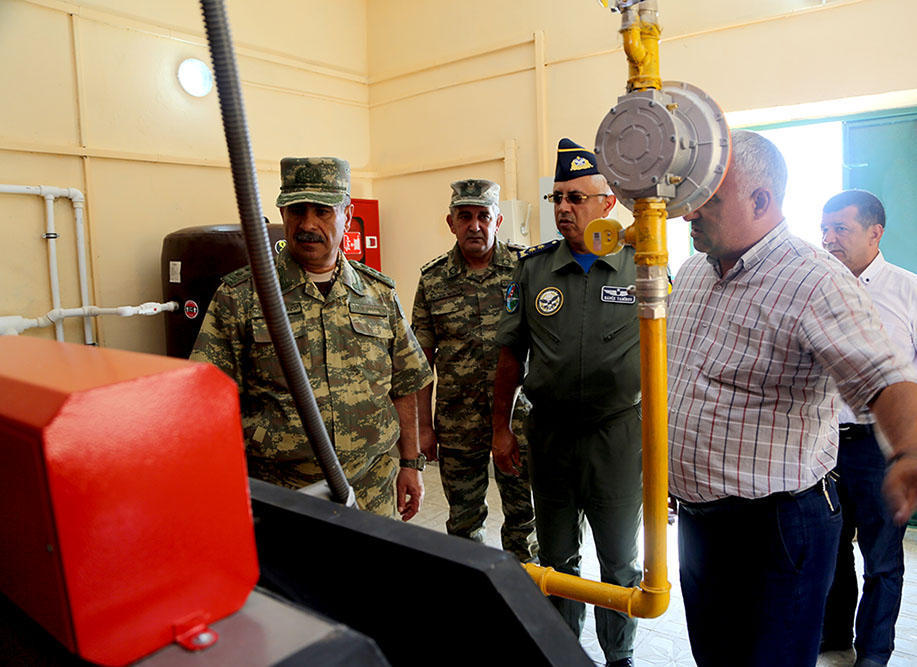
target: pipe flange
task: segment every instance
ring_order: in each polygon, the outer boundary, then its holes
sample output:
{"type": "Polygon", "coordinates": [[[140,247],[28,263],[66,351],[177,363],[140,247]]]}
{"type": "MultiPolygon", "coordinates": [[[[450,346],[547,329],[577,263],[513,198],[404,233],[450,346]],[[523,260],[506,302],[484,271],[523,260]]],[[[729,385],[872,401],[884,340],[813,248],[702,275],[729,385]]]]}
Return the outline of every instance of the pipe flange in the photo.
{"type": "MultiPolygon", "coordinates": [[[[676,126],[678,119],[666,109],[666,105],[671,104],[671,98],[659,90],[651,89],[623,95],[604,118],[597,132],[595,152],[599,169],[606,177],[619,200],[627,199],[633,200],[641,196],[657,196],[656,187],[664,183],[664,177],[681,151],[676,140],[678,134],[683,132],[676,126]]],[[[634,204],[626,205],[631,211],[634,204]]]]}
{"type": "Polygon", "coordinates": [[[650,89],[622,95],[599,126],[596,138],[596,153],[599,169],[608,180],[615,195],[631,211],[637,199],[649,197],[661,197],[667,200],[667,218],[682,216],[699,207],[710,198],[724,177],[730,154],[730,135],[723,113],[711,98],[695,86],[681,82],[663,82],[661,90],[650,89]]]}

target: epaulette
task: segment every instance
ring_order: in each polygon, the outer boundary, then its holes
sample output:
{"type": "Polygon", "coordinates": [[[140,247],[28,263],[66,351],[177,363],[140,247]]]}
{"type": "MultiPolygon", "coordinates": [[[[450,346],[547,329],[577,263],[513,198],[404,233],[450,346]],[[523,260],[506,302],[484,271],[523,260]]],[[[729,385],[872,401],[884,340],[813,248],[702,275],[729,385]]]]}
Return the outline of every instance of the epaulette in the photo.
{"type": "Polygon", "coordinates": [[[395,281],[388,276],[358,261],[350,261],[351,266],[377,280],[393,288],[395,287],[395,281]]]}
{"type": "Polygon", "coordinates": [[[547,251],[557,247],[560,243],[562,239],[556,239],[527,248],[519,253],[519,261],[547,251]]]}
{"type": "Polygon", "coordinates": [[[235,287],[252,277],[252,272],[249,264],[226,275],[222,279],[222,281],[231,287],[235,287]]]}
{"type": "Polygon", "coordinates": [[[420,270],[421,274],[425,273],[434,267],[444,262],[448,257],[451,251],[438,256],[421,267],[420,270]]]}
{"type": "Polygon", "coordinates": [[[528,246],[513,242],[507,242],[506,246],[509,250],[517,253],[518,254],[524,251],[530,247],[528,246]]]}

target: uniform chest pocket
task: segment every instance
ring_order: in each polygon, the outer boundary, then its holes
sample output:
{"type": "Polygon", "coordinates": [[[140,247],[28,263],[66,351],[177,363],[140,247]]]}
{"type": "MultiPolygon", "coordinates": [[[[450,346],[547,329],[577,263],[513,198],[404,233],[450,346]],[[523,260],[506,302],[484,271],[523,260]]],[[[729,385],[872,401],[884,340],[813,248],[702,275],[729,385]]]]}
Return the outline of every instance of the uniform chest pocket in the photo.
{"type": "Polygon", "coordinates": [[[441,296],[430,303],[430,312],[434,317],[446,315],[459,311],[462,307],[461,299],[462,297],[461,293],[455,293],[441,296]]]}
{"type": "Polygon", "coordinates": [[[344,340],[340,341],[346,354],[354,365],[353,370],[364,377],[370,387],[387,387],[390,382],[392,365],[391,358],[391,350],[394,339],[394,333],[384,305],[371,303],[350,303],[350,323],[355,335],[346,336],[344,340]]]}
{"type": "Polygon", "coordinates": [[[458,291],[450,293],[437,295],[436,300],[430,302],[430,312],[438,338],[461,337],[468,335],[469,329],[475,325],[473,320],[476,310],[476,305],[473,297],[469,297],[458,291]]]}
{"type": "MultiPolygon", "coordinates": [[[[252,344],[250,352],[254,372],[263,382],[270,383],[283,387],[287,387],[275,349],[272,342],[266,319],[258,309],[253,313],[251,323],[252,344]]],[[[307,354],[307,342],[305,316],[301,304],[289,304],[287,308],[287,315],[293,335],[301,354],[307,354]]],[[[309,359],[304,357],[303,362],[309,369],[309,359]]]]}
{"type": "Polygon", "coordinates": [[[373,304],[351,303],[349,307],[351,326],[356,333],[373,338],[387,340],[395,338],[385,307],[380,304],[373,304]]]}
{"type": "Polygon", "coordinates": [[[635,338],[639,341],[639,322],[637,318],[629,318],[623,322],[620,321],[614,322],[607,325],[602,337],[603,342],[614,341],[618,344],[629,341],[635,338]]]}

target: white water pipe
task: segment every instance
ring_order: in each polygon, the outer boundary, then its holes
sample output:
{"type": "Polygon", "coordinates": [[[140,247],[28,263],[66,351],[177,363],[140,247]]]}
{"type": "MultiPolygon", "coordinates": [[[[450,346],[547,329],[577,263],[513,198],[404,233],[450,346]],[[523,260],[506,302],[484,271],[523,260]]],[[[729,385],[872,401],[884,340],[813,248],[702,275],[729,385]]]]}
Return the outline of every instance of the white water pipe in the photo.
{"type": "MultiPolygon", "coordinates": [[[[45,205],[46,230],[44,236],[48,243],[49,272],[52,302],[52,307],[56,310],[61,308],[59,279],[57,262],[56,245],[57,234],[55,230],[54,219],[54,197],[50,195],[44,195],[45,205]]],[[[61,322],[55,322],[55,336],[57,341],[64,341],[63,326],[61,322]]]]}
{"type": "Polygon", "coordinates": [[[168,311],[174,312],[179,308],[179,304],[174,301],[164,303],[147,302],[137,306],[124,306],[107,308],[94,306],[68,309],[53,309],[42,317],[32,319],[19,316],[0,316],[0,335],[17,335],[28,329],[57,325],[64,319],[72,317],[81,317],[85,318],[103,315],[117,315],[123,317],[128,317],[136,315],[144,315],[149,316],[168,311]]]}
{"type": "MultiPolygon", "coordinates": [[[[41,196],[45,199],[46,221],[46,231],[44,237],[48,242],[49,272],[51,283],[52,304],[53,310],[60,310],[60,290],[56,251],[56,240],[58,236],[55,230],[53,206],[54,198],[69,198],[74,208],[77,246],[77,254],[81,305],[85,308],[89,308],[89,297],[83,214],[84,212],[85,198],[82,192],[75,188],[64,188],[49,186],[25,186],[0,184],[0,194],[16,194],[41,196]]],[[[84,340],[85,344],[93,344],[94,342],[89,315],[83,318],[84,340]]],[[[64,341],[62,324],[58,321],[55,325],[55,334],[58,341],[64,341]]]]}

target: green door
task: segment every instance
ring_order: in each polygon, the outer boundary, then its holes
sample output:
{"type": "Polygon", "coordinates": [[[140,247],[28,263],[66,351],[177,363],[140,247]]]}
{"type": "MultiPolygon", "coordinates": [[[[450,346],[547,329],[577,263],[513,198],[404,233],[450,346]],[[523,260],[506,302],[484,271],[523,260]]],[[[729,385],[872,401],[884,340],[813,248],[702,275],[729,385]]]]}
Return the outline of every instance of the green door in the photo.
{"type": "Polygon", "coordinates": [[[917,113],[910,111],[896,115],[844,122],[844,187],[868,190],[876,195],[883,203],[886,209],[887,225],[880,247],[886,260],[917,274],[917,158],[917,113]]]}

